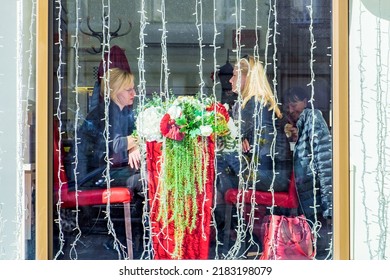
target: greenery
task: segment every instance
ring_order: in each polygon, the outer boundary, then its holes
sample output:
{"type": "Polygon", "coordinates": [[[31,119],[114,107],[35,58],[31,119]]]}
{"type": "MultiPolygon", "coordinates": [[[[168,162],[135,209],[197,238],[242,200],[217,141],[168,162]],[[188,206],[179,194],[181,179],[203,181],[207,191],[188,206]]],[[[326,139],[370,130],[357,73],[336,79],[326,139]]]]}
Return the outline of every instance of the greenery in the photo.
{"type": "Polygon", "coordinates": [[[171,257],[179,259],[182,257],[183,243],[185,235],[192,232],[195,228],[199,210],[197,199],[198,195],[203,194],[207,176],[209,157],[207,150],[210,141],[215,141],[217,137],[222,140],[230,138],[229,116],[227,110],[222,104],[211,99],[200,99],[190,96],[180,96],[173,100],[162,101],[159,97],[155,96],[145,104],[144,110],[138,114],[137,125],[138,134],[147,141],[162,141],[161,168],[158,191],[159,205],[157,220],[163,223],[164,227],[172,226],[174,230],[174,237],[175,247],[171,257]],[[161,124],[159,130],[153,129],[157,123],[161,124]]]}

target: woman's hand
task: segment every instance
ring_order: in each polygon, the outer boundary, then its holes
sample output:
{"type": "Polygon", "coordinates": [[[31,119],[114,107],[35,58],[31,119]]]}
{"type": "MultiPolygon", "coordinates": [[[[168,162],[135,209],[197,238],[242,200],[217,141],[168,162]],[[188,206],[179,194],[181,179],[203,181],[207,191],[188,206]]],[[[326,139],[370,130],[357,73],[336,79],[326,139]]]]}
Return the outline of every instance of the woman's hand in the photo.
{"type": "Polygon", "coordinates": [[[245,153],[249,152],[251,147],[250,146],[250,145],[247,139],[243,139],[242,144],[242,151],[245,153]]]}
{"type": "Polygon", "coordinates": [[[141,158],[139,149],[137,148],[139,147],[136,147],[128,151],[128,163],[131,168],[139,169],[140,167],[140,162],[141,158]]]}
{"type": "Polygon", "coordinates": [[[127,149],[128,151],[132,150],[136,148],[138,148],[139,139],[135,136],[130,135],[128,136],[127,137],[127,143],[128,141],[127,149]]]}
{"type": "Polygon", "coordinates": [[[286,135],[290,142],[296,142],[298,137],[298,129],[294,126],[293,125],[288,123],[288,124],[285,125],[284,130],[286,135]]]}

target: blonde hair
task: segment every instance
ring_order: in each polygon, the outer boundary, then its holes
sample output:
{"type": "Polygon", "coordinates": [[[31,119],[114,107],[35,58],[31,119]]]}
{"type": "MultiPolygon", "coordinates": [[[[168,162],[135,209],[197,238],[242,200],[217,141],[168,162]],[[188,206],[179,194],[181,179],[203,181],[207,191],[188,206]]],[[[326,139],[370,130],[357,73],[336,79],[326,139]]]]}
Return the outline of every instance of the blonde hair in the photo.
{"type": "MultiPolygon", "coordinates": [[[[110,88],[109,94],[110,94],[110,99],[115,100],[117,93],[127,87],[134,82],[134,75],[127,71],[123,70],[119,68],[113,68],[108,70],[110,72],[106,72],[105,76],[101,81],[101,85],[100,92],[101,96],[104,96],[105,92],[105,88],[110,88]]],[[[108,92],[107,89],[106,92],[108,92]]]]}
{"type": "Polygon", "coordinates": [[[280,109],[277,103],[273,92],[268,81],[268,79],[261,62],[252,56],[248,56],[240,59],[238,63],[241,74],[246,76],[246,81],[243,90],[241,91],[242,101],[243,99],[242,106],[244,108],[247,102],[254,96],[257,100],[259,102],[264,105],[268,105],[269,110],[274,110],[277,117],[282,119],[282,114],[280,109]]]}

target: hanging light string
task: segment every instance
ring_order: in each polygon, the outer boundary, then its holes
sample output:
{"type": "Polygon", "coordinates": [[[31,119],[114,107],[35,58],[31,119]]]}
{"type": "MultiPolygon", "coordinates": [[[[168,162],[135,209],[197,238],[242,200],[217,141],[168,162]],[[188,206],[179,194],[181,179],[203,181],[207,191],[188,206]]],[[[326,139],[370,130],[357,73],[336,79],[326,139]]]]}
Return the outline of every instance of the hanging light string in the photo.
{"type": "Polygon", "coordinates": [[[80,17],[79,12],[80,8],[79,4],[79,0],[75,0],[75,18],[76,16],[75,24],[74,35],[72,35],[74,42],[73,48],[75,53],[74,57],[75,73],[74,83],[75,87],[73,91],[72,91],[75,95],[76,110],[75,111],[74,136],[75,157],[74,160],[74,167],[73,171],[75,180],[75,199],[76,203],[75,212],[75,227],[73,231],[75,232],[75,237],[73,241],[70,245],[70,259],[78,260],[78,254],[76,248],[77,244],[80,240],[82,233],[79,222],[79,204],[78,197],[79,189],[77,172],[78,166],[78,145],[79,141],[78,132],[80,113],[79,93],[78,89],[79,79],[79,70],[81,67],[79,61],[79,25],[80,17]]]}
{"type": "MultiPolygon", "coordinates": [[[[198,65],[200,82],[199,85],[199,92],[202,105],[206,97],[204,92],[205,82],[203,78],[203,60],[204,62],[203,51],[204,46],[203,41],[203,5],[202,0],[198,0],[196,1],[194,17],[195,15],[195,23],[197,31],[198,36],[199,56],[199,63],[198,65]]],[[[199,214],[202,220],[201,225],[202,227],[201,231],[203,240],[207,238],[205,232],[204,224],[205,214],[205,205],[207,201],[207,191],[204,190],[201,210],[199,214]]],[[[207,164],[202,165],[204,169],[203,173],[207,175],[207,164]]],[[[207,148],[206,139],[202,138],[203,143],[201,145],[207,148]]],[[[210,225],[205,225],[208,226],[210,225]]]]}
{"type": "Polygon", "coordinates": [[[200,77],[199,89],[200,97],[203,104],[204,93],[204,89],[205,83],[203,77],[203,47],[204,49],[203,40],[203,5],[201,0],[196,0],[195,11],[194,16],[195,14],[196,21],[195,23],[197,31],[198,36],[199,56],[199,64],[197,65],[199,70],[199,79],[200,77]]]}
{"type": "Polygon", "coordinates": [[[110,153],[110,148],[111,136],[109,131],[110,123],[109,108],[111,100],[110,99],[110,71],[109,71],[111,62],[110,51],[110,38],[111,40],[110,30],[111,0],[102,0],[102,49],[102,53],[101,55],[103,63],[104,95],[104,111],[105,109],[104,129],[103,136],[105,140],[105,157],[106,167],[103,172],[103,176],[105,180],[107,192],[106,191],[107,201],[105,212],[105,219],[107,219],[107,224],[108,234],[113,236],[113,247],[117,252],[119,260],[123,257],[127,260],[127,255],[126,248],[117,237],[113,222],[111,218],[110,210],[111,206],[110,200],[111,194],[111,183],[112,181],[110,173],[112,162],[112,158],[109,157],[110,153]],[[107,54],[107,60],[105,60],[105,54],[107,54]]]}
{"type": "Polygon", "coordinates": [[[356,136],[360,139],[362,162],[361,185],[362,202],[364,211],[363,220],[365,224],[366,234],[366,239],[365,243],[367,244],[370,259],[373,259],[373,251],[371,243],[372,243],[370,233],[370,219],[368,218],[372,216],[372,210],[368,207],[367,202],[367,189],[365,177],[368,172],[368,167],[366,159],[368,158],[368,155],[366,146],[366,142],[364,139],[366,132],[366,125],[368,122],[366,115],[368,106],[368,102],[365,100],[366,94],[365,94],[367,87],[365,84],[366,82],[365,55],[363,46],[363,14],[365,13],[362,9],[362,5],[359,0],[359,15],[358,19],[359,25],[358,31],[359,37],[359,46],[357,47],[359,51],[359,62],[360,86],[360,133],[356,136]]]}
{"type": "MultiPolygon", "coordinates": [[[[147,172],[146,159],[146,144],[141,142],[140,146],[141,160],[141,166],[140,170],[143,189],[143,194],[146,199],[145,203],[143,206],[142,224],[143,226],[143,251],[141,255],[140,259],[152,259],[150,248],[152,248],[152,245],[150,236],[152,236],[151,226],[149,224],[148,218],[150,215],[149,207],[148,206],[150,202],[150,198],[148,195],[147,172]]],[[[139,38],[140,42],[138,62],[139,79],[138,92],[138,97],[140,110],[144,110],[143,109],[145,105],[146,94],[145,63],[145,49],[147,46],[145,43],[145,35],[146,37],[145,29],[148,23],[147,20],[145,6],[145,0],[141,0],[140,21],[140,27],[139,38]]]]}
{"type": "Polygon", "coordinates": [[[23,42],[22,38],[23,30],[23,8],[22,4],[19,0],[17,3],[17,51],[16,49],[17,57],[17,83],[16,87],[17,95],[17,129],[16,140],[17,144],[16,149],[17,154],[16,161],[16,169],[17,173],[16,180],[16,223],[15,236],[17,241],[15,250],[16,259],[23,259],[24,253],[24,241],[23,237],[24,219],[25,202],[24,195],[24,169],[24,135],[25,119],[26,115],[23,114],[25,107],[23,103],[27,101],[23,97],[23,81],[22,77],[23,65],[23,42]]]}
{"type": "MultiPolygon", "coordinates": [[[[242,143],[241,138],[239,135],[237,144],[238,150],[238,156],[240,160],[239,173],[238,175],[239,179],[239,184],[238,188],[240,191],[238,196],[236,205],[237,213],[236,219],[237,219],[236,231],[237,233],[235,242],[231,248],[230,248],[225,257],[227,259],[236,259],[240,253],[243,257],[246,253],[240,251],[242,245],[244,244],[246,235],[246,229],[244,213],[245,207],[244,199],[244,195],[247,190],[247,184],[246,184],[243,176],[242,147],[242,143]]],[[[242,23],[242,12],[244,11],[241,0],[235,0],[235,11],[233,15],[235,18],[235,24],[236,32],[234,40],[235,39],[236,49],[232,51],[236,53],[236,61],[239,62],[241,55],[241,32],[245,27],[242,23]]],[[[242,82],[241,75],[237,75],[237,91],[238,89],[237,100],[238,104],[241,108],[242,101],[241,90],[241,84],[242,82]]],[[[241,131],[241,110],[238,110],[238,122],[237,120],[238,131],[241,131]]],[[[236,63],[238,73],[241,73],[240,63],[236,63]]]]}
{"type": "MultiPolygon", "coordinates": [[[[313,9],[312,0],[311,0],[309,5],[307,7],[309,13],[310,21],[309,27],[310,39],[310,57],[309,64],[311,76],[310,84],[306,85],[310,88],[310,98],[308,102],[310,105],[312,117],[312,121],[311,125],[313,129],[310,141],[310,150],[314,152],[314,139],[317,132],[315,130],[315,122],[316,122],[314,101],[315,89],[315,78],[314,65],[315,61],[314,56],[314,51],[316,48],[316,44],[315,37],[313,31],[313,9]]],[[[318,203],[317,198],[317,194],[318,190],[316,186],[317,179],[313,154],[310,159],[309,166],[312,174],[313,182],[312,180],[313,192],[313,203],[312,207],[314,212],[314,216],[313,235],[316,237],[318,235],[321,225],[317,217],[317,209],[320,205],[318,203]]],[[[314,238],[313,242],[313,246],[316,247],[318,238],[314,238]]]]}
{"type": "MultiPolygon", "coordinates": [[[[213,82],[212,93],[214,100],[217,100],[216,89],[217,85],[220,84],[217,80],[217,74],[219,66],[217,62],[217,51],[221,47],[216,45],[217,37],[222,33],[218,32],[216,14],[217,10],[216,5],[216,0],[213,0],[213,43],[212,48],[213,46],[213,67],[214,65],[213,73],[214,77],[213,78],[213,82]]],[[[215,194],[214,197],[213,204],[211,213],[212,213],[212,226],[215,231],[215,237],[216,235],[215,242],[216,242],[215,247],[215,259],[219,259],[219,255],[218,253],[220,244],[223,245],[223,243],[219,241],[218,236],[219,234],[216,220],[215,213],[217,202],[217,197],[215,194]]],[[[215,157],[214,160],[215,171],[214,176],[214,194],[218,193],[217,192],[217,179],[218,175],[217,168],[217,157],[215,157]]],[[[215,145],[215,150],[214,152],[217,156],[217,145],[215,145]]]]}
{"type": "Polygon", "coordinates": [[[57,215],[57,219],[54,220],[58,225],[59,232],[58,233],[59,247],[54,259],[57,259],[60,255],[64,255],[63,251],[65,244],[64,233],[62,227],[62,223],[63,223],[61,215],[62,197],[62,188],[66,182],[62,182],[61,173],[64,172],[62,161],[62,148],[61,150],[62,142],[62,119],[61,117],[64,112],[61,111],[62,99],[62,82],[64,78],[62,75],[61,68],[67,63],[62,60],[63,45],[62,32],[62,0],[56,0],[56,4],[57,15],[56,19],[57,23],[57,27],[58,41],[54,43],[58,49],[58,65],[56,70],[57,82],[57,88],[55,99],[58,100],[57,103],[56,113],[53,116],[57,118],[58,124],[58,144],[57,142],[58,152],[57,150],[59,164],[58,165],[57,175],[58,183],[58,200],[56,204],[57,215]]]}
{"type": "MultiPolygon", "coordinates": [[[[387,70],[384,75],[382,75],[381,83],[382,83],[384,90],[384,95],[386,96],[386,100],[385,104],[389,104],[389,91],[390,83],[389,79],[390,75],[390,47],[389,49],[390,41],[390,22],[381,20],[381,22],[385,27],[387,23],[387,29],[382,32],[385,37],[388,41],[383,40],[380,45],[380,48],[382,51],[387,49],[386,57],[388,57],[383,65],[382,63],[382,67],[386,68],[387,70]],[[382,43],[387,44],[387,47],[382,47],[382,43]]],[[[389,234],[388,229],[388,224],[389,218],[387,210],[389,209],[390,203],[390,194],[388,188],[385,188],[388,177],[384,179],[383,187],[382,191],[383,190],[385,202],[382,208],[383,216],[383,221],[385,221],[385,225],[383,228],[383,232],[382,236],[385,238],[389,234]]],[[[386,123],[384,129],[388,128],[388,111],[384,107],[384,112],[386,123]]],[[[384,245],[382,249],[383,249],[381,259],[389,259],[385,254],[386,245],[384,245]]],[[[386,138],[385,143],[389,143],[388,132],[386,132],[386,138]]],[[[388,161],[388,155],[386,152],[386,159],[383,160],[385,165],[388,161]]],[[[387,241],[382,242],[388,244],[387,241]]],[[[385,148],[385,145],[382,147],[385,148]]],[[[382,52],[380,55],[382,56],[382,52]]]]}
{"type": "MultiPolygon", "coordinates": [[[[328,247],[326,250],[328,250],[328,254],[326,258],[327,259],[332,259],[333,245],[333,222],[332,225],[332,229],[331,231],[326,234],[328,234],[330,238],[327,240],[329,240],[328,247]]],[[[330,46],[326,49],[330,50],[330,53],[327,53],[327,57],[329,57],[329,67],[331,70],[332,66],[332,51],[331,53],[332,47],[330,46]]],[[[332,124],[332,116],[331,112],[333,111],[330,111],[330,124],[332,124]]],[[[330,7],[329,13],[331,14],[332,12],[332,8],[330,7]]],[[[332,101],[332,97],[330,101],[331,103],[332,101]]],[[[332,135],[329,136],[332,138],[332,135]]]]}
{"type": "MultiPolygon", "coordinates": [[[[256,255],[260,255],[261,251],[261,247],[255,240],[253,231],[255,227],[255,223],[259,220],[257,213],[258,209],[255,192],[256,190],[256,184],[262,178],[257,178],[259,162],[260,158],[258,154],[259,148],[258,148],[260,141],[261,137],[261,133],[263,110],[263,106],[260,104],[264,104],[264,98],[259,102],[255,102],[254,114],[254,121],[253,125],[256,129],[254,130],[253,141],[253,146],[252,148],[253,152],[249,169],[252,175],[251,185],[247,187],[251,191],[250,210],[247,218],[248,220],[247,225],[249,237],[247,243],[248,241],[249,246],[247,247],[252,249],[256,248],[256,255]],[[255,116],[260,116],[260,120],[256,117],[255,116]],[[257,129],[258,126],[261,129],[257,129]],[[260,125],[257,124],[259,121],[260,125]]],[[[259,52],[259,40],[257,31],[259,27],[258,22],[258,0],[256,0],[255,5],[255,10],[256,12],[254,25],[255,37],[255,45],[253,50],[253,54],[255,61],[260,61],[259,52]]]]}
{"type": "Polygon", "coordinates": [[[256,60],[260,60],[259,50],[260,50],[259,42],[259,38],[258,34],[261,32],[259,32],[262,27],[259,24],[259,19],[258,15],[259,9],[259,0],[256,0],[255,3],[255,12],[256,10],[255,17],[255,29],[254,27],[255,35],[255,44],[253,52],[253,55],[256,60]]]}
{"type": "MultiPolygon", "coordinates": [[[[281,34],[279,33],[277,28],[278,24],[278,19],[277,0],[269,0],[268,6],[269,6],[267,26],[266,37],[265,51],[264,58],[264,75],[267,76],[268,69],[268,65],[273,65],[273,78],[272,82],[275,101],[277,104],[277,56],[278,52],[277,45],[277,35],[281,34]],[[273,46],[272,63],[268,62],[269,48],[270,44],[273,46]]],[[[277,132],[275,122],[276,118],[274,110],[273,112],[272,118],[273,122],[273,137],[272,142],[270,148],[270,155],[269,155],[272,160],[273,166],[273,176],[269,190],[272,196],[272,205],[266,208],[269,209],[271,217],[273,218],[275,203],[274,189],[273,185],[275,180],[276,171],[275,170],[275,149],[277,132]]],[[[275,253],[276,249],[274,240],[272,235],[270,244],[271,244],[271,250],[275,253]]],[[[257,132],[259,137],[261,138],[261,130],[257,132]]],[[[261,118],[260,123],[260,127],[262,127],[262,116],[261,118]]],[[[259,113],[261,117],[263,112],[259,112],[259,113]]],[[[264,77],[264,80],[267,80],[267,77],[264,77]]]]}
{"type": "Polygon", "coordinates": [[[365,225],[366,243],[370,259],[386,259],[386,243],[388,232],[388,217],[389,195],[386,191],[387,172],[387,168],[386,164],[387,160],[386,146],[388,135],[387,129],[388,121],[388,111],[386,110],[389,102],[388,97],[388,84],[390,51],[387,51],[387,61],[383,64],[383,45],[386,41],[383,40],[383,35],[387,35],[387,43],[389,43],[389,24],[386,32],[382,30],[382,21],[379,17],[375,19],[376,21],[376,38],[375,53],[376,73],[375,88],[370,90],[367,85],[366,78],[366,53],[364,53],[365,48],[363,43],[364,39],[364,16],[367,12],[359,1],[358,33],[359,35],[359,45],[357,46],[359,53],[360,95],[360,133],[356,136],[360,140],[362,161],[360,179],[363,210],[363,221],[365,225]],[[366,140],[368,135],[372,135],[372,131],[368,129],[368,109],[370,106],[370,101],[375,102],[376,110],[376,151],[376,162],[375,171],[370,171],[368,160],[370,157],[368,148],[370,145],[366,140]],[[375,176],[377,207],[375,214],[373,208],[369,206],[370,196],[370,189],[366,183],[370,175],[375,176]],[[377,224],[377,229],[374,234],[375,238],[372,237],[372,233],[373,224],[377,224]],[[375,92],[376,96],[371,98],[368,94],[370,91],[375,92]],[[375,217],[377,221],[372,221],[370,217],[375,217]],[[386,73],[384,68],[387,68],[386,73]]]}
{"type": "MultiPolygon", "coordinates": [[[[280,35],[278,28],[278,13],[277,6],[278,2],[275,0],[274,3],[273,13],[274,17],[273,38],[273,45],[274,49],[273,54],[273,77],[272,81],[273,87],[273,97],[277,105],[281,105],[278,101],[278,78],[277,73],[278,57],[277,59],[278,53],[277,36],[280,35]]],[[[274,188],[274,184],[276,175],[275,164],[275,160],[276,152],[275,152],[277,133],[276,123],[275,121],[277,118],[274,109],[272,116],[273,124],[273,138],[271,143],[270,152],[270,156],[272,160],[273,166],[273,176],[271,184],[269,189],[272,195],[272,205],[270,208],[270,212],[272,216],[275,205],[274,188]]],[[[267,75],[265,71],[264,73],[265,77],[267,75]]]]}
{"type": "MultiPolygon", "coordinates": [[[[156,10],[161,13],[162,28],[159,30],[162,31],[161,40],[161,52],[162,50],[161,59],[160,82],[160,97],[163,101],[170,98],[169,94],[168,83],[169,73],[167,53],[167,38],[166,19],[165,0],[161,0],[160,9],[156,10]]],[[[162,197],[163,193],[160,189],[162,182],[159,180],[156,188],[155,195],[152,199],[152,202],[150,208],[150,213],[158,211],[158,207],[159,201],[166,201],[166,197],[162,197]]],[[[159,232],[153,232],[153,226],[151,225],[150,233],[151,231],[151,237],[160,235],[166,236],[170,236],[168,231],[168,227],[161,227],[159,232]]],[[[166,168],[165,163],[162,156],[159,163],[157,161],[156,165],[160,164],[160,170],[158,174],[158,178],[161,178],[161,175],[166,168]]],[[[162,249],[168,254],[170,254],[166,244],[161,243],[160,238],[157,238],[153,240],[159,242],[158,246],[162,249]]],[[[166,216],[162,217],[163,221],[169,221],[168,211],[164,211],[165,215],[166,216]]],[[[163,138],[162,146],[162,150],[166,150],[166,142],[163,138]]],[[[151,247],[151,257],[154,258],[154,249],[152,248],[157,245],[151,247]]]]}
{"type": "Polygon", "coordinates": [[[165,4],[165,0],[161,0],[161,3],[160,10],[158,10],[161,14],[162,23],[162,27],[161,44],[162,53],[161,58],[161,64],[160,85],[160,96],[165,99],[169,99],[169,86],[168,82],[169,78],[169,74],[170,74],[168,66],[167,42],[167,40],[166,42],[168,32],[166,28],[167,20],[166,22],[165,4]]]}
{"type": "MultiPolygon", "coordinates": [[[[387,92],[385,90],[385,85],[384,80],[386,79],[384,70],[384,66],[388,68],[388,64],[384,65],[382,57],[382,32],[382,21],[380,17],[376,17],[376,80],[375,84],[376,102],[376,115],[377,133],[378,137],[376,137],[377,142],[376,146],[377,158],[378,159],[375,174],[377,190],[377,198],[378,204],[377,215],[379,231],[377,235],[377,259],[386,259],[386,251],[388,235],[388,218],[389,194],[386,194],[386,179],[388,178],[387,153],[387,148],[386,143],[389,143],[388,134],[388,110],[386,109],[389,105],[387,92]]],[[[380,2],[379,0],[379,11],[380,9],[380,2]]]]}
{"type": "Polygon", "coordinates": [[[16,87],[17,95],[17,127],[16,140],[17,144],[16,149],[17,154],[16,161],[16,169],[17,173],[16,180],[16,206],[15,237],[17,241],[15,248],[15,255],[17,260],[23,259],[24,253],[24,236],[23,232],[24,224],[24,215],[23,213],[25,209],[24,188],[24,179],[23,181],[24,173],[24,139],[25,115],[23,115],[24,109],[23,103],[27,101],[23,99],[23,82],[22,77],[23,65],[22,67],[23,59],[23,43],[21,37],[23,33],[23,15],[22,4],[18,0],[17,5],[17,51],[16,49],[17,57],[17,83],[16,87]]]}

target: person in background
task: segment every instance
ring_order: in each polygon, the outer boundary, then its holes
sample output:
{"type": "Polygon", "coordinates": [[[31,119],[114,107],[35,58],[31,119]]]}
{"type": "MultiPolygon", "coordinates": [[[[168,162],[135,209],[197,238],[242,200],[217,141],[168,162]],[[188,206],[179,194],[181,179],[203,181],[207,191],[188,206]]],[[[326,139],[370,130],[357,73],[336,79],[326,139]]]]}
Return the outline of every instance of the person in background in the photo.
{"type": "MultiPolygon", "coordinates": [[[[261,61],[251,56],[247,56],[240,59],[235,65],[233,75],[230,80],[233,92],[239,96],[232,109],[233,118],[239,129],[242,146],[226,153],[223,149],[217,156],[217,169],[218,173],[216,189],[216,206],[214,212],[218,232],[223,232],[227,230],[234,236],[234,230],[225,228],[225,206],[224,198],[226,191],[230,188],[254,188],[263,191],[288,192],[292,169],[292,159],[287,138],[283,130],[285,121],[269,83],[261,61]]],[[[245,236],[245,244],[240,250],[245,250],[249,244],[247,243],[249,236],[245,236]]],[[[234,219],[231,227],[236,228],[234,219]]]]}
{"type": "MultiPolygon", "coordinates": [[[[140,191],[141,185],[139,182],[140,153],[137,138],[133,136],[130,127],[134,127],[134,124],[129,124],[129,114],[136,95],[134,87],[134,76],[130,72],[117,68],[113,68],[108,71],[105,77],[101,79],[100,93],[104,101],[105,97],[109,98],[109,102],[99,102],[97,106],[88,114],[78,131],[78,138],[81,140],[77,146],[78,151],[77,156],[78,161],[77,168],[78,176],[80,183],[87,174],[107,165],[108,160],[113,168],[124,165],[129,167],[131,177],[128,182],[133,182],[128,186],[132,192],[136,189],[140,191]]],[[[74,151],[72,156],[76,157],[74,151]]]]}
{"type": "Polygon", "coordinates": [[[282,113],[278,106],[277,101],[270,86],[261,62],[253,57],[249,56],[241,58],[235,66],[232,78],[230,80],[234,92],[241,95],[242,102],[237,101],[233,107],[233,117],[236,122],[241,121],[240,127],[242,147],[242,157],[239,158],[239,152],[221,153],[217,159],[217,167],[219,174],[219,181],[218,190],[222,198],[228,188],[234,187],[238,187],[239,181],[239,173],[243,172],[244,181],[252,186],[255,177],[255,189],[269,192],[271,185],[275,192],[287,191],[288,189],[292,167],[291,155],[289,152],[289,144],[286,136],[283,130],[285,124],[282,113]]]}
{"type": "MultiPolygon", "coordinates": [[[[100,103],[104,102],[103,97],[101,94],[101,89],[102,79],[107,71],[110,69],[118,68],[130,73],[132,73],[124,49],[123,49],[117,45],[113,45],[109,52],[105,52],[104,59],[101,60],[97,71],[96,80],[94,85],[92,94],[89,98],[88,105],[88,112],[92,111],[100,103]]],[[[135,123],[134,104],[128,105],[129,109],[127,110],[129,119],[128,122],[130,131],[135,130],[135,123]]]]}
{"type": "Polygon", "coordinates": [[[320,110],[312,108],[308,108],[309,100],[308,95],[304,89],[299,87],[292,87],[287,91],[285,95],[287,107],[286,112],[290,123],[285,126],[285,131],[290,140],[295,143],[293,150],[293,162],[296,187],[299,200],[299,205],[298,214],[303,214],[311,223],[319,234],[317,241],[317,259],[327,259],[331,257],[333,202],[332,167],[332,145],[330,133],[326,122],[320,110]]]}

